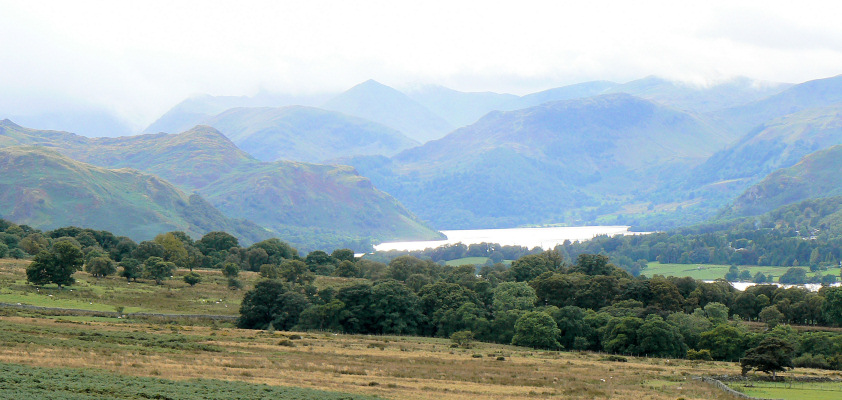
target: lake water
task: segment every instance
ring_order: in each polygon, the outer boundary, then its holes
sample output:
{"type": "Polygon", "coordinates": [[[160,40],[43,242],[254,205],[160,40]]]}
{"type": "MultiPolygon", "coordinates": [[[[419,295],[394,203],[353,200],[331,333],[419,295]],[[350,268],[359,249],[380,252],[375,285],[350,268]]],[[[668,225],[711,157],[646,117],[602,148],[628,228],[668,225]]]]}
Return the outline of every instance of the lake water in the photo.
{"type": "Polygon", "coordinates": [[[446,240],[426,241],[391,242],[382,243],[373,247],[378,251],[399,250],[412,251],[438,247],[447,244],[462,243],[466,245],[482,243],[498,243],[502,245],[511,245],[524,246],[529,248],[538,247],[545,249],[551,249],[567,240],[574,241],[582,241],[591,239],[598,235],[616,235],[635,234],[628,231],[629,226],[583,226],[579,227],[554,227],[532,228],[491,229],[469,230],[452,230],[440,231],[448,237],[446,240]]]}
{"type": "MultiPolygon", "coordinates": [[[[768,283],[770,284],[785,288],[798,287],[802,287],[807,289],[812,292],[816,292],[821,289],[822,285],[820,284],[812,284],[794,285],[775,283],[768,283]]],[[[729,282],[731,286],[740,291],[743,291],[749,287],[757,285],[756,283],[750,282],[729,282]]],[[[829,285],[836,287],[840,286],[839,282],[829,285]]],[[[709,283],[715,282],[710,280],[703,281],[709,283]]]]}

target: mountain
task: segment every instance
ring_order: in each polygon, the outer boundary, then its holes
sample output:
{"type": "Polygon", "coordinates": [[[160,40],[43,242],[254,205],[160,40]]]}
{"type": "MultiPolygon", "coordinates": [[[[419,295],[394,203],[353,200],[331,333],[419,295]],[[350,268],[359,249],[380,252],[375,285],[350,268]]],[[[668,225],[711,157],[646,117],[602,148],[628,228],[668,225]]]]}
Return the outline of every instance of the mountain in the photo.
{"type": "Polygon", "coordinates": [[[325,95],[302,95],[298,96],[261,92],[254,96],[224,96],[198,95],[188,98],[176,105],[157,120],[144,129],[143,133],[157,133],[161,132],[172,133],[183,132],[228,109],[240,107],[277,107],[293,105],[315,105],[323,102],[329,97],[325,95]]]}
{"type": "Polygon", "coordinates": [[[406,92],[409,97],[436,114],[444,118],[451,125],[458,128],[475,122],[490,111],[503,109],[503,106],[520,98],[510,94],[502,94],[491,92],[463,92],[436,85],[427,85],[412,89],[406,92]]]}
{"type": "Polygon", "coordinates": [[[76,161],[44,147],[0,147],[0,213],[4,218],[41,229],[52,229],[64,226],[82,226],[111,231],[116,234],[130,237],[137,241],[152,239],[156,234],[177,230],[186,232],[194,237],[199,237],[210,231],[224,230],[241,238],[243,242],[250,243],[268,238],[269,233],[250,222],[230,220],[197,194],[188,195],[161,178],[130,169],[107,169],[76,161]]]}
{"type": "Polygon", "coordinates": [[[741,196],[736,199],[731,207],[723,213],[727,216],[748,216],[761,214],[783,206],[810,199],[838,196],[842,195],[842,165],[842,145],[838,145],[809,154],[796,164],[787,168],[780,169],[770,174],[757,184],[747,189],[741,196]]]}
{"type": "Polygon", "coordinates": [[[591,97],[604,94],[612,88],[617,86],[617,83],[606,81],[590,81],[551,89],[526,95],[509,102],[501,109],[509,111],[533,107],[549,102],[591,97]]]}
{"type": "Polygon", "coordinates": [[[747,133],[759,125],[776,118],[810,108],[826,107],[842,102],[842,74],[834,77],[814,80],[795,85],[775,95],[743,105],[722,110],[711,114],[724,128],[742,135],[747,133]]]}
{"type": "Polygon", "coordinates": [[[695,116],[625,94],[615,94],[582,99],[553,102],[522,110],[490,113],[474,124],[457,130],[443,138],[400,153],[391,159],[376,157],[348,159],[362,174],[371,178],[376,186],[392,194],[411,209],[441,229],[489,227],[508,227],[524,224],[568,222],[577,223],[618,208],[621,204],[641,200],[681,176],[691,167],[699,164],[727,143],[725,137],[695,116]]]}
{"type": "Polygon", "coordinates": [[[28,126],[32,126],[41,129],[69,129],[88,137],[112,137],[123,136],[132,134],[133,130],[127,123],[107,110],[95,108],[70,108],[61,110],[42,111],[37,113],[12,115],[5,116],[28,126]]]}
{"type": "Polygon", "coordinates": [[[212,126],[222,132],[240,148],[262,161],[290,160],[312,162],[322,162],[335,158],[359,155],[373,155],[380,154],[390,156],[402,150],[418,145],[418,142],[412,140],[395,130],[373,122],[335,112],[311,107],[291,106],[279,108],[234,108],[213,117],[203,120],[204,124],[212,126]]]}
{"type": "Polygon", "coordinates": [[[116,138],[85,138],[67,133],[38,131],[20,127],[6,120],[0,123],[0,144],[36,144],[50,147],[74,159],[111,168],[129,167],[157,175],[189,191],[195,191],[228,216],[251,220],[282,235],[284,239],[304,249],[328,246],[347,246],[366,238],[374,240],[435,239],[441,235],[427,227],[392,197],[374,188],[369,181],[348,166],[327,166],[285,161],[261,162],[239,149],[221,133],[207,126],[200,126],[180,134],[153,134],[116,138]]]}
{"type": "Polygon", "coordinates": [[[400,131],[409,137],[421,143],[442,137],[453,129],[453,125],[401,92],[373,80],[369,80],[354,87],[324,103],[322,108],[335,111],[373,121],[400,131]]]}
{"type": "Polygon", "coordinates": [[[710,85],[693,85],[688,83],[672,81],[654,76],[650,76],[606,89],[607,93],[627,93],[679,109],[700,113],[708,113],[753,102],[781,92],[791,86],[790,84],[771,82],[758,81],[743,77],[738,77],[710,85]]]}
{"type": "Polygon", "coordinates": [[[774,119],[758,126],[738,141],[727,148],[715,154],[695,171],[691,183],[696,184],[709,184],[721,181],[741,180],[750,184],[780,168],[790,167],[810,153],[842,143],[842,104],[832,106],[806,109],[774,119]]]}

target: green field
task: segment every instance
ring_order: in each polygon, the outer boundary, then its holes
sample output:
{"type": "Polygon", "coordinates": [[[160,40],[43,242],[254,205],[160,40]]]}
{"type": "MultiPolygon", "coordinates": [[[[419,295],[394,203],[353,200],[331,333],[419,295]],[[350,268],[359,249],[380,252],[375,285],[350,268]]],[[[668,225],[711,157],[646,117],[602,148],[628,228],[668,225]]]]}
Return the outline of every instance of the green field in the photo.
{"type": "Polygon", "coordinates": [[[474,265],[483,265],[487,262],[488,258],[486,257],[467,257],[446,261],[446,265],[451,266],[474,265]]]}
{"type": "Polygon", "coordinates": [[[756,397],[789,400],[837,400],[842,398],[842,382],[752,382],[753,387],[745,387],[742,385],[728,385],[733,388],[750,396],[756,397]]]}
{"type": "MultiPolygon", "coordinates": [[[[704,264],[662,264],[658,262],[652,262],[640,273],[650,277],[656,275],[683,277],[688,276],[695,279],[706,280],[712,280],[724,278],[731,265],[704,264]]],[[[791,267],[759,266],[738,266],[739,270],[747,269],[751,272],[752,276],[759,272],[761,272],[767,276],[772,275],[777,278],[784,274],[791,267]]],[[[826,271],[821,271],[822,275],[832,274],[840,276],[840,268],[834,268],[826,271]]],[[[817,273],[808,272],[807,276],[813,276],[817,273]]]]}

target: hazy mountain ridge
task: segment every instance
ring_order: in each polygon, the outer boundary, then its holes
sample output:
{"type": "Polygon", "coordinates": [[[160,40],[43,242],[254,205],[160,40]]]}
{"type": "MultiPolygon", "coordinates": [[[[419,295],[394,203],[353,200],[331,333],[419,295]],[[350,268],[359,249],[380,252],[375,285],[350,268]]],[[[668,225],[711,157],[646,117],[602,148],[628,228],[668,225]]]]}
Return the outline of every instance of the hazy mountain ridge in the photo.
{"type": "Polygon", "coordinates": [[[192,96],[175,105],[157,120],[144,129],[142,133],[177,133],[185,131],[222,112],[233,108],[250,107],[279,107],[295,105],[310,106],[320,104],[326,100],[329,95],[289,95],[261,92],[254,96],[214,96],[206,94],[192,96]]]}
{"type": "Polygon", "coordinates": [[[834,77],[813,80],[792,86],[774,95],[746,104],[711,113],[711,117],[715,119],[726,129],[741,134],[745,134],[757,126],[777,118],[809,108],[826,107],[842,102],[842,74],[834,77]]]}
{"type": "Polygon", "coordinates": [[[5,218],[42,229],[51,229],[63,226],[82,226],[111,231],[116,234],[128,236],[137,241],[150,239],[162,232],[180,230],[197,237],[214,230],[225,230],[237,236],[247,243],[258,241],[270,237],[269,232],[250,222],[230,220],[198,195],[188,195],[169,183],[155,176],[131,169],[108,169],[72,160],[52,150],[37,146],[0,148],[0,214],[5,218]]]}
{"type": "Polygon", "coordinates": [[[803,110],[777,118],[759,126],[732,145],[714,155],[704,164],[698,167],[694,182],[704,184],[718,181],[739,179],[751,181],[756,181],[777,169],[789,167],[795,164],[803,157],[813,152],[842,143],[842,104],[828,107],[812,108],[803,110]]]}
{"type": "Polygon", "coordinates": [[[398,130],[414,140],[423,143],[429,140],[440,138],[452,130],[453,126],[442,118],[418,103],[405,94],[397,90],[373,80],[369,80],[351,88],[323,104],[322,108],[370,120],[398,130]]]}
{"type": "Polygon", "coordinates": [[[322,162],[335,158],[359,155],[393,155],[402,150],[415,146],[417,142],[390,128],[364,119],[348,116],[337,112],[302,106],[289,106],[278,108],[238,108],[230,109],[213,117],[203,120],[204,124],[212,126],[225,134],[240,148],[257,158],[264,161],[289,160],[311,162],[322,162]]]}
{"type": "Polygon", "coordinates": [[[500,227],[512,224],[547,223],[554,220],[576,221],[588,208],[627,201],[629,196],[639,196],[657,190],[660,184],[673,180],[685,170],[702,162],[726,143],[728,139],[696,116],[625,94],[612,94],[592,98],[561,101],[517,111],[490,113],[473,125],[458,129],[446,137],[400,153],[389,160],[381,158],[359,158],[347,160],[380,187],[392,194],[420,215],[442,229],[470,227],[478,221],[485,227],[500,227]]]}

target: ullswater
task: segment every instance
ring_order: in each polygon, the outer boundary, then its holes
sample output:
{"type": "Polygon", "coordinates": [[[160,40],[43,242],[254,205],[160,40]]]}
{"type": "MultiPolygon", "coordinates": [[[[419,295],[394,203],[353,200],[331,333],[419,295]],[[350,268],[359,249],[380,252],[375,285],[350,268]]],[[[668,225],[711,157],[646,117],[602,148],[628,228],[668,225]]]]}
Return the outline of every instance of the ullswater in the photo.
{"type": "Polygon", "coordinates": [[[618,235],[635,234],[639,232],[629,232],[629,226],[580,226],[578,227],[551,227],[529,228],[491,229],[463,230],[446,230],[440,231],[448,238],[445,240],[423,241],[387,242],[374,246],[377,251],[400,250],[409,251],[422,250],[426,248],[433,248],[448,244],[462,243],[466,245],[482,243],[497,243],[503,245],[509,245],[524,246],[530,248],[539,247],[545,249],[551,249],[567,240],[574,241],[585,241],[599,235],[618,235]]]}

